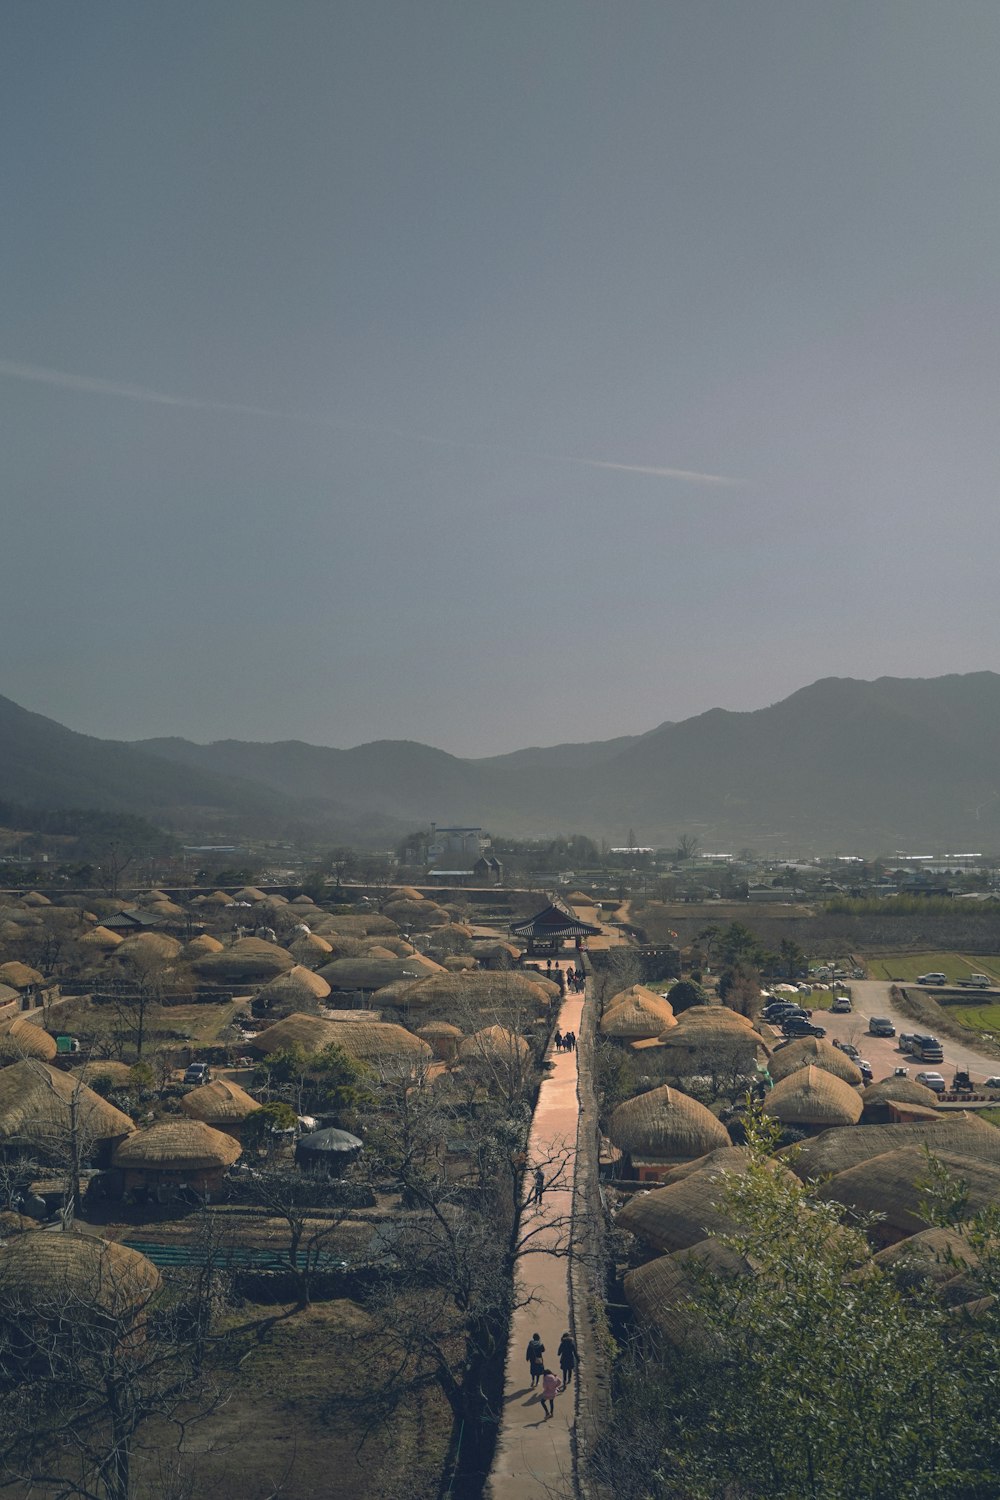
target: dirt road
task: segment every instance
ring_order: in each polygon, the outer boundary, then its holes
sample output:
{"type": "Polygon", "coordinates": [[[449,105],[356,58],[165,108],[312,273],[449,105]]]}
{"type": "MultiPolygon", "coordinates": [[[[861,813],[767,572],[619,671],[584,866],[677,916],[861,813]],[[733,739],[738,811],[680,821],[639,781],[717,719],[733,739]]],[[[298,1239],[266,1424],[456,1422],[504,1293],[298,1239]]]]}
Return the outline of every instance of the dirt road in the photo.
{"type": "Polygon", "coordinates": [[[911,1077],[921,1070],[940,1071],[950,1081],[955,1069],[968,1069],[975,1083],[1000,1073],[1000,1066],[996,1059],[977,1052],[971,1046],[940,1037],[944,1051],[944,1064],[921,1063],[915,1057],[899,1053],[896,1038],[879,1038],[868,1035],[868,1019],[873,1016],[888,1017],[898,1032],[911,1032],[923,1029],[920,1024],[891,1004],[890,983],[882,981],[866,980],[851,982],[854,1009],[851,1015],[835,1015],[817,1011],[813,1019],[827,1028],[827,1041],[839,1040],[852,1042],[871,1064],[875,1081],[891,1075],[897,1066],[909,1067],[911,1077]]]}

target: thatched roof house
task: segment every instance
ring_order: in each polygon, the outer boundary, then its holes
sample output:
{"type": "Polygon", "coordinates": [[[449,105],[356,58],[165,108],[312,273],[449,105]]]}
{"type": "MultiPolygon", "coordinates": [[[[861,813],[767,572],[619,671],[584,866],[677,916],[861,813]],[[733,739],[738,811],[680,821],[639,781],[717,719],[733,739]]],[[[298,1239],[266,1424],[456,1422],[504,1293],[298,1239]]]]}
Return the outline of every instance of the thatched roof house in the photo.
{"type": "Polygon", "coordinates": [[[422,976],[443,971],[441,966],[421,955],[415,954],[401,958],[394,955],[386,958],[375,958],[367,953],[357,957],[336,959],[316,971],[330,984],[332,990],[347,991],[376,991],[397,980],[407,978],[412,981],[422,976]]]}
{"type": "Polygon", "coordinates": [[[64,1154],[75,1122],[79,1142],[85,1158],[101,1159],[109,1144],[125,1138],[134,1129],[132,1120],[79,1080],[38,1060],[25,1060],[0,1069],[0,1149],[31,1150],[50,1158],[64,1154]]]}
{"type": "Polygon", "coordinates": [[[624,1296],[639,1322],[655,1329],[674,1348],[682,1349],[701,1344],[705,1337],[705,1329],[690,1305],[697,1300],[698,1282],[690,1273],[691,1261],[697,1262],[716,1275],[728,1277],[751,1274],[748,1262],[734,1250],[714,1238],[705,1238],[689,1248],[658,1257],[628,1272],[624,1279],[624,1296]]]}
{"type": "Polygon", "coordinates": [[[30,992],[45,986],[46,982],[44,976],[37,970],[17,960],[13,960],[0,964],[0,982],[20,992],[30,992]]]}
{"type": "Polygon", "coordinates": [[[229,1080],[218,1079],[191,1090],[180,1099],[181,1110],[191,1119],[199,1120],[238,1139],[244,1121],[261,1107],[260,1103],[239,1086],[229,1080]]]}
{"type": "Polygon", "coordinates": [[[682,1012],[673,1027],[664,1030],[658,1040],[666,1050],[668,1065],[673,1067],[679,1076],[699,1069],[703,1059],[733,1054],[743,1055],[750,1061],[769,1054],[770,1048],[749,1020],[724,1006],[696,1005],[682,1012]]]}
{"type": "Polygon", "coordinates": [[[279,1004],[298,1006],[305,1001],[325,1000],[331,993],[330,985],[318,974],[301,965],[295,965],[292,969],[273,980],[259,991],[257,999],[265,1001],[268,1005],[279,1004]]]}
{"type": "Polygon", "coordinates": [[[436,1058],[440,1060],[451,1060],[457,1055],[458,1047],[463,1035],[459,1027],[445,1021],[432,1021],[418,1028],[416,1035],[429,1044],[436,1058]]]}
{"type": "Polygon", "coordinates": [[[172,961],[178,957],[183,946],[178,940],[160,932],[148,931],[126,937],[116,949],[115,958],[135,958],[143,960],[154,960],[166,963],[172,961]]]}
{"type": "MultiPolygon", "coordinates": [[[[415,982],[401,994],[401,1002],[408,1010],[461,1009],[480,1014],[502,1013],[511,1007],[526,1007],[531,1014],[540,1015],[547,1010],[552,986],[538,976],[510,971],[478,971],[456,974],[443,971],[415,982]]],[[[408,960],[405,967],[410,968],[412,961],[408,960]]]]}
{"type": "MultiPolygon", "coordinates": [[[[823,1196],[863,1215],[876,1214],[880,1217],[869,1229],[869,1237],[876,1245],[885,1246],[930,1227],[927,1199],[930,1170],[925,1152],[918,1146],[910,1146],[877,1156],[839,1173],[823,1185],[823,1196]]],[[[1000,1204],[1000,1167],[943,1152],[934,1154],[954,1179],[964,1183],[966,1209],[969,1217],[987,1206],[1000,1204]]]]}
{"type": "Polygon", "coordinates": [[[913,1285],[928,1281],[942,1286],[976,1268],[980,1260],[967,1239],[958,1230],[942,1227],[932,1227],[918,1232],[876,1253],[874,1261],[881,1266],[895,1268],[907,1283],[913,1285]]]}
{"type": "Polygon", "coordinates": [[[789,1074],[778,1083],[765,1098],[763,1106],[765,1112],[787,1125],[823,1130],[836,1126],[853,1125],[860,1119],[863,1106],[857,1090],[840,1078],[822,1068],[809,1065],[789,1074]]]}
{"type": "Polygon", "coordinates": [[[307,1013],[293,1012],[247,1041],[248,1050],[265,1056],[299,1046],[309,1053],[318,1052],[337,1041],[338,1031],[341,1023],[307,1013]]]}
{"type": "Polygon", "coordinates": [[[77,941],[81,947],[99,952],[110,952],[119,947],[124,940],[121,935],[111,931],[102,925],[99,925],[81,934],[77,941]]]}
{"type": "Polygon", "coordinates": [[[614,997],[602,1016],[599,1029],[604,1036],[623,1041],[633,1041],[657,1037],[679,1024],[668,1001],[642,985],[635,985],[614,997]]]}
{"type": "Polygon", "coordinates": [[[309,1015],[293,1014],[261,1033],[248,1044],[251,1049],[265,1055],[296,1045],[302,1046],[307,1052],[319,1051],[330,1044],[338,1046],[355,1059],[377,1065],[406,1061],[415,1066],[431,1058],[431,1049],[426,1042],[396,1024],[369,1020],[335,1021],[309,1015]]]}
{"type": "MultiPolygon", "coordinates": [[[[706,1237],[732,1234],[738,1228],[725,1202],[729,1179],[747,1172],[750,1154],[734,1149],[733,1159],[723,1158],[720,1166],[696,1170],[655,1190],[633,1196],[617,1215],[616,1226],[631,1232],[661,1254],[689,1248],[706,1237]]],[[[788,1169],[778,1162],[770,1161],[767,1169],[789,1176],[788,1169]]]]}
{"type": "Polygon", "coordinates": [[[731,1145],[730,1138],[724,1126],[706,1107],[688,1095],[666,1084],[623,1102],[613,1113],[608,1124],[607,1136],[629,1159],[632,1168],[642,1181],[660,1175],[662,1168],[703,1156],[717,1148],[731,1145]]]}
{"type": "Polygon", "coordinates": [[[862,1093],[865,1123],[889,1122],[894,1119],[907,1119],[926,1111],[937,1112],[938,1100],[934,1092],[914,1079],[900,1076],[891,1076],[869,1086],[862,1093]]]}
{"type": "Polygon", "coordinates": [[[196,972],[215,983],[264,983],[294,967],[294,958],[287,950],[263,939],[247,937],[238,940],[228,947],[199,959],[193,964],[196,972]]]}
{"type": "Polygon", "coordinates": [[[172,1190],[188,1187],[201,1194],[218,1189],[225,1171],[241,1156],[241,1146],[228,1134],[215,1129],[199,1120],[186,1118],[165,1120],[132,1134],[114,1150],[112,1163],[124,1171],[126,1190],[138,1187],[172,1190]]]}
{"type": "Polygon", "coordinates": [[[299,963],[307,963],[320,962],[333,952],[333,945],[319,934],[311,933],[299,933],[289,944],[289,950],[299,963]]]}
{"type": "Polygon", "coordinates": [[[660,1182],[665,1186],[684,1179],[698,1172],[722,1170],[741,1173],[746,1171],[751,1160],[751,1154],[747,1147],[730,1144],[715,1148],[703,1156],[675,1165],[663,1173],[660,1182]]]}
{"type": "Polygon", "coordinates": [[[458,1047],[459,1057],[463,1059],[481,1059],[487,1061],[497,1061],[504,1065],[523,1064],[530,1056],[530,1046],[524,1038],[499,1025],[493,1025],[477,1031],[463,1040],[458,1047]]]}
{"type": "Polygon", "coordinates": [[[57,1056],[56,1040],[30,1017],[17,1015],[0,1021],[0,1069],[25,1059],[37,1059],[47,1062],[57,1056]]]}
{"type": "Polygon", "coordinates": [[[863,1081],[861,1071],[846,1054],[824,1039],[810,1036],[796,1039],[775,1049],[768,1066],[771,1077],[777,1083],[792,1073],[808,1066],[814,1066],[832,1074],[851,1086],[860,1086],[863,1081]]]}
{"type": "Polygon", "coordinates": [[[74,1231],[53,1233],[37,1230],[12,1237],[0,1246],[0,1314],[17,1327],[27,1319],[41,1317],[66,1325],[105,1314],[117,1319],[140,1313],[160,1284],[159,1272],[145,1256],[123,1245],[74,1231]]]}
{"type": "Polygon", "coordinates": [[[224,944],[216,938],[204,932],[191,940],[184,948],[183,955],[188,961],[193,961],[224,951],[224,944]]]}
{"type": "Polygon", "coordinates": [[[1000,1130],[971,1113],[965,1111],[918,1124],[864,1124],[828,1130],[796,1147],[790,1156],[789,1165],[802,1180],[813,1180],[843,1171],[877,1156],[908,1146],[925,1147],[937,1154],[944,1152],[1000,1166],[1000,1130]]]}

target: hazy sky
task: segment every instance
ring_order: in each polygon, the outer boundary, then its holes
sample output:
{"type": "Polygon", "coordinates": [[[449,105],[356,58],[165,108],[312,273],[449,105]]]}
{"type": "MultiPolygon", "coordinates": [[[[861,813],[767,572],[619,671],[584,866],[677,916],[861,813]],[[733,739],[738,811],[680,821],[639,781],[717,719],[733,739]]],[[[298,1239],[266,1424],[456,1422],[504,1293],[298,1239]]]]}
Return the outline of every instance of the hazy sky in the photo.
{"type": "Polygon", "coordinates": [[[4,462],[0,693],[84,731],[110,737],[297,738],[343,746],[383,737],[415,738],[466,755],[635,732],[712,707],[758,708],[821,676],[929,675],[997,666],[1000,643],[1000,172],[1000,7],[992,0],[650,0],[230,0],[8,2],[0,16],[0,430],[4,462]]]}

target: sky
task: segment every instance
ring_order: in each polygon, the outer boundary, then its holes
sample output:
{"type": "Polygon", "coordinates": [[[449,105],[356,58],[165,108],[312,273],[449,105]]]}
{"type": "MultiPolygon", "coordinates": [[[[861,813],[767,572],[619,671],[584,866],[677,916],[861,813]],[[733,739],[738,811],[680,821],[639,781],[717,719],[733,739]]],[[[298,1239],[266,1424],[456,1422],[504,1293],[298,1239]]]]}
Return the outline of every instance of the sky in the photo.
{"type": "Polygon", "coordinates": [[[822,676],[929,676],[998,665],[1000,303],[1000,8],[991,0],[600,0],[170,0],[169,4],[32,0],[0,14],[0,435],[3,481],[0,693],[78,730],[108,738],[297,739],[344,747],[379,738],[416,739],[465,756],[633,733],[713,708],[757,709],[822,676]]]}

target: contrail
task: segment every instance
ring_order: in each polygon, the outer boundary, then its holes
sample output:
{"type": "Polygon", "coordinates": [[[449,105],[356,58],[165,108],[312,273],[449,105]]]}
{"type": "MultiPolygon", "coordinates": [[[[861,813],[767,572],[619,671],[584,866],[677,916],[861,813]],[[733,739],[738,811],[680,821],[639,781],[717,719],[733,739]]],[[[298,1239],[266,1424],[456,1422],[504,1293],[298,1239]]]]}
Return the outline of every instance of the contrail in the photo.
{"type": "Polygon", "coordinates": [[[350,429],[397,437],[403,440],[467,451],[506,453],[514,456],[643,476],[671,479],[705,486],[732,487],[740,485],[743,481],[726,476],[668,467],[649,466],[575,456],[550,454],[500,445],[474,444],[352,418],[327,417],[316,414],[291,412],[248,404],[196,398],[165,393],[141,386],[0,359],[0,375],[17,380],[169,407],[257,417],[276,421],[295,422],[316,427],[350,429]]]}

